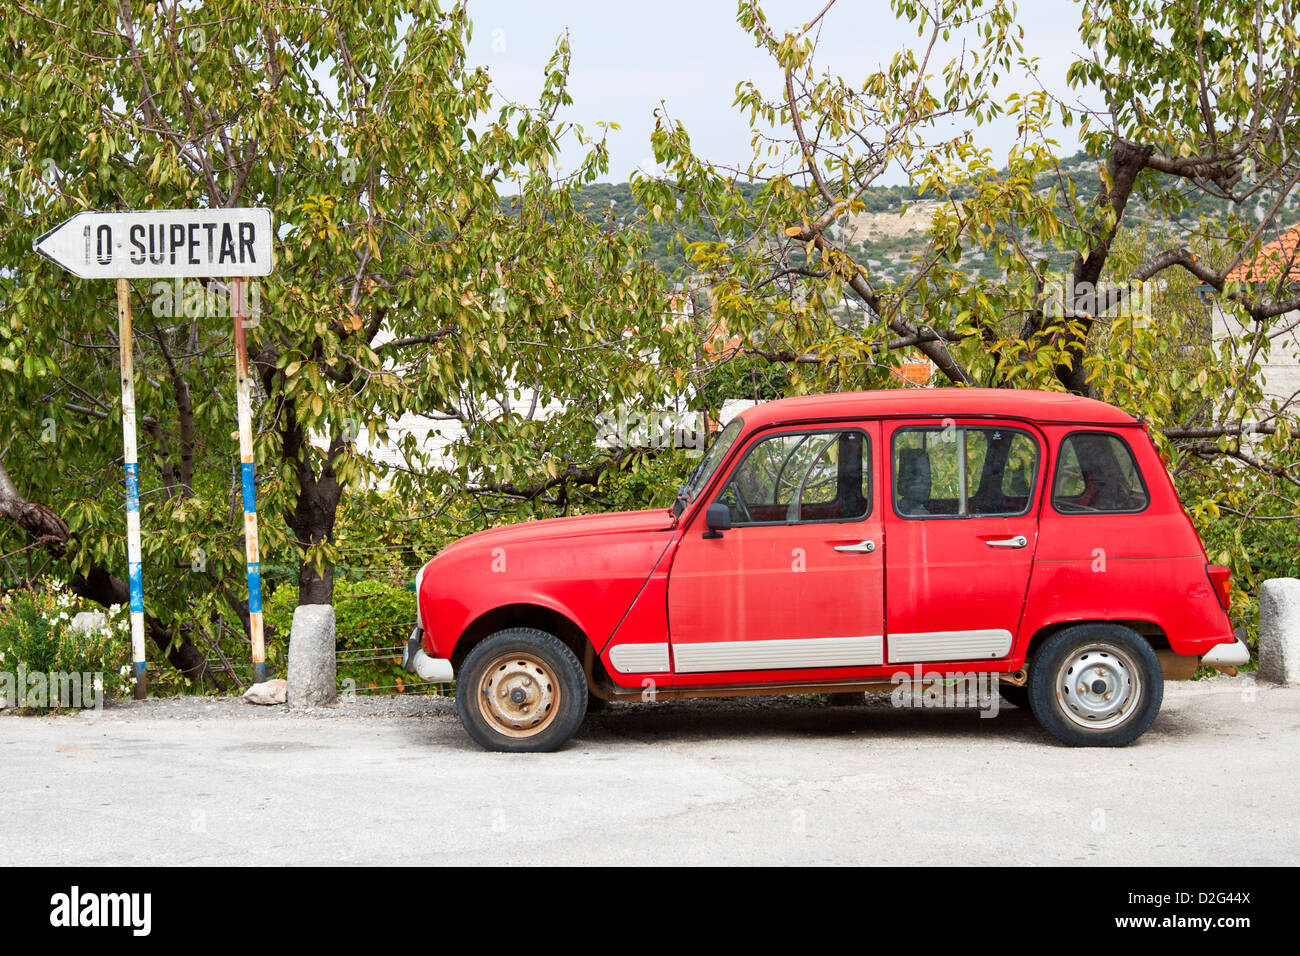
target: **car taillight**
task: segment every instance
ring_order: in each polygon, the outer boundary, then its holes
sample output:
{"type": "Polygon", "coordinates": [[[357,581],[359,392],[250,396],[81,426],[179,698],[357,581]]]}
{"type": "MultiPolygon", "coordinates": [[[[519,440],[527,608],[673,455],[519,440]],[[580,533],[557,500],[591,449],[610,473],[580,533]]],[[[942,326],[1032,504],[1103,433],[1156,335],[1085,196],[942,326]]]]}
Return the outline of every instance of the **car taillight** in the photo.
{"type": "Polygon", "coordinates": [[[1206,572],[1216,596],[1221,606],[1225,611],[1229,610],[1231,598],[1231,573],[1229,568],[1215,565],[1206,565],[1206,572]]]}

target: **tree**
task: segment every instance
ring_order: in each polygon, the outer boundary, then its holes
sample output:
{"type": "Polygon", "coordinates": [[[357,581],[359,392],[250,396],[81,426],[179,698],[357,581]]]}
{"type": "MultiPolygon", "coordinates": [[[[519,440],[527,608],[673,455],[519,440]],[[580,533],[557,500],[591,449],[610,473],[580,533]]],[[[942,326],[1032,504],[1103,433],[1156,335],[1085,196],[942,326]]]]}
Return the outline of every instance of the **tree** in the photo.
{"type": "MultiPolygon", "coordinates": [[[[1300,480],[1294,435],[1297,397],[1275,406],[1259,389],[1259,364],[1286,315],[1300,304],[1280,283],[1266,289],[1228,280],[1236,267],[1258,252],[1284,210],[1294,209],[1300,165],[1297,22],[1291,1],[1116,0],[1080,3],[1080,40],[1092,52],[1069,67],[1069,84],[1098,105],[1088,108],[1058,100],[1036,84],[1036,63],[1025,57],[1013,5],[995,0],[893,0],[894,14],[916,27],[917,40],[855,84],[816,66],[817,36],[834,14],[832,0],[794,31],[777,33],[755,0],[740,0],[738,22],[777,65],[783,82],[770,92],[743,81],[735,101],[755,127],[755,158],[745,169],[725,168],[695,154],[687,130],[662,111],[652,141],[662,177],[639,176],[632,185],[640,203],[666,211],[712,290],[713,320],[738,337],[741,352],[795,368],[796,388],[882,387],[899,358],[919,352],[952,384],[1059,389],[1116,401],[1149,420],[1174,464],[1226,461],[1255,471],[1286,488],[1293,506],[1300,480]],[[1245,315],[1255,335],[1244,353],[1223,349],[1211,359],[1208,339],[1189,375],[1162,375],[1148,360],[1182,335],[1188,316],[1146,307],[1181,269],[1245,315]],[[935,204],[927,233],[897,278],[884,278],[853,247],[850,228],[872,186],[884,177],[901,178],[915,195],[935,204]],[[1083,146],[1096,160],[1092,192],[1051,139],[1052,123],[1079,124],[1083,146]],[[1020,136],[1002,160],[977,143],[978,128],[995,120],[1015,123],[1020,136]],[[1140,262],[1114,254],[1124,229],[1141,225],[1156,246],[1140,262]],[[982,278],[970,265],[975,254],[997,264],[996,278],[982,278]],[[1001,93],[1010,76],[1030,86],[1030,93],[1001,93]]],[[[1229,482],[1219,479],[1197,506],[1227,494],[1229,482]]]]}
{"type": "MultiPolygon", "coordinates": [[[[256,383],[255,449],[264,554],[295,562],[300,603],[328,603],[332,596],[336,517],[345,495],[368,496],[381,476],[410,500],[423,501],[449,488],[512,501],[535,501],[597,478],[629,455],[603,453],[594,445],[596,413],[671,386],[642,359],[648,352],[673,353],[663,279],[645,258],[641,239],[576,211],[572,192],[605,170],[606,146],[564,120],[569,44],[560,38],[535,107],[495,101],[487,72],[465,61],[471,26],[465,6],[423,2],[383,5],[337,0],[306,7],[281,0],[141,4],[66,0],[10,10],[0,42],[0,150],[5,172],[0,189],[0,362],[8,421],[0,499],[5,516],[55,549],[81,592],[99,601],[121,601],[113,571],[124,566],[119,487],[120,436],[111,290],[61,274],[31,253],[30,239],[79,209],[269,206],[277,222],[276,272],[259,286],[260,316],[247,335],[256,383]],[[460,421],[467,430],[451,471],[432,469],[408,435],[397,466],[357,453],[356,439],[384,440],[391,422],[407,411],[460,421]],[[563,137],[575,137],[590,149],[578,170],[562,179],[552,170],[563,137]]],[[[134,287],[147,609],[157,643],[189,650],[179,664],[195,674],[202,660],[189,644],[193,627],[231,609],[245,619],[229,316],[221,283],[181,286],[134,287]]]]}

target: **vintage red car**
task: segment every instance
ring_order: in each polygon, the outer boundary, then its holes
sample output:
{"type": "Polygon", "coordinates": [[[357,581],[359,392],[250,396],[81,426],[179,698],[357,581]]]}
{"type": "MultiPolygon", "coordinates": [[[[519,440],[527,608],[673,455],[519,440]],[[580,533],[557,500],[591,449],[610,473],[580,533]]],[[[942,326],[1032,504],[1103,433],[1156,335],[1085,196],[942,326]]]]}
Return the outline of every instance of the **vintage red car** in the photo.
{"type": "Polygon", "coordinates": [[[1201,662],[1226,668],[1250,658],[1229,627],[1229,570],[1211,564],[1144,425],[1132,415],[1099,401],[1058,393],[980,389],[910,389],[800,397],[759,405],[730,422],[714,440],[671,508],[527,522],[472,534],[439,552],[417,575],[417,624],[402,663],[426,680],[457,681],[458,714],[471,737],[490,750],[555,750],[578,729],[590,701],[891,689],[900,675],[995,673],[1003,697],[1032,711],[1046,729],[1068,745],[1129,744],[1150,726],[1161,704],[1165,678],[1189,678],[1201,662]]]}

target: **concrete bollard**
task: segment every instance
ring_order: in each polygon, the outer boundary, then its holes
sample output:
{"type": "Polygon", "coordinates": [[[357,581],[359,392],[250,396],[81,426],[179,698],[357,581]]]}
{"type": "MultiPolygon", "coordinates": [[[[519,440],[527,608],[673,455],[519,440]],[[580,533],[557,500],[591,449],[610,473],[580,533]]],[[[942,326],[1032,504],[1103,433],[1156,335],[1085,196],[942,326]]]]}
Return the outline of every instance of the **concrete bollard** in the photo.
{"type": "Polygon", "coordinates": [[[309,707],[335,703],[337,694],[336,671],[335,624],[334,608],[330,605],[300,605],[295,609],[289,644],[287,702],[290,707],[309,707]]]}
{"type": "Polygon", "coordinates": [[[1300,579],[1294,578],[1267,579],[1262,585],[1259,602],[1259,679],[1281,684],[1300,684],[1300,579]]]}

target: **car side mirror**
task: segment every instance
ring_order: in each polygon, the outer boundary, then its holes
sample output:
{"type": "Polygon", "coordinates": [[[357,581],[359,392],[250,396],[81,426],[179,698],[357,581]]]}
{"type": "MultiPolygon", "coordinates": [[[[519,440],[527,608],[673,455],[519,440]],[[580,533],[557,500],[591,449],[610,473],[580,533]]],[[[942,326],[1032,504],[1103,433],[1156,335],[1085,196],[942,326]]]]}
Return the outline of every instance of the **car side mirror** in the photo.
{"type": "Polygon", "coordinates": [[[713,503],[708,506],[705,517],[705,523],[708,530],[701,536],[706,539],[722,538],[722,531],[730,530],[732,526],[730,509],[725,503],[713,503]]]}

